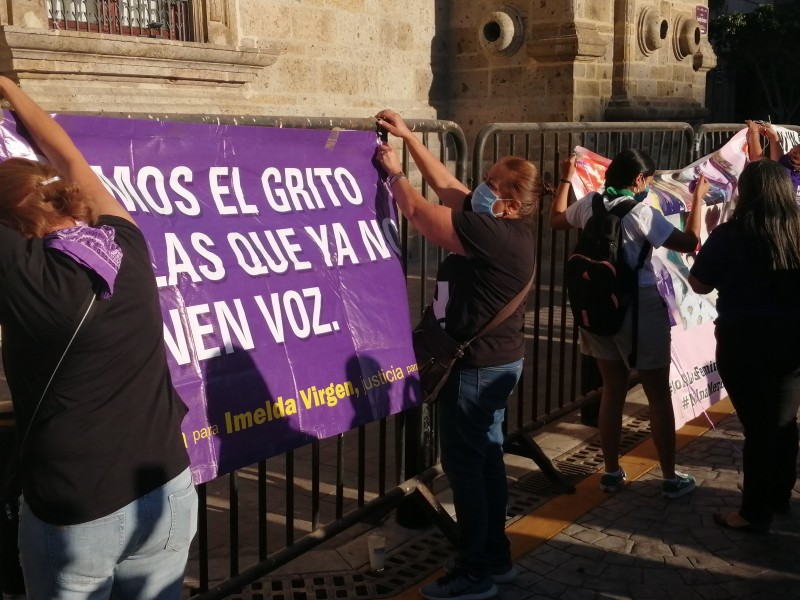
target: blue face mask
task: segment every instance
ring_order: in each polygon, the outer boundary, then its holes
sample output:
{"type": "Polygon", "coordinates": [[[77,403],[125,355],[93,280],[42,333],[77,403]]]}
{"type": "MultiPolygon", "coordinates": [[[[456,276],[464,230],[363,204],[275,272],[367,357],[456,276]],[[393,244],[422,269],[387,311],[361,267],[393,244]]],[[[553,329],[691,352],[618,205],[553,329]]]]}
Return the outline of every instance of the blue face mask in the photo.
{"type": "Polygon", "coordinates": [[[634,194],[633,198],[638,202],[640,202],[644,201],[647,197],[649,193],[649,186],[647,186],[644,190],[638,193],[634,194]]]}
{"type": "Polygon", "coordinates": [[[481,214],[488,214],[496,217],[493,208],[498,199],[497,195],[488,186],[485,182],[479,185],[474,191],[471,200],[471,206],[474,213],[481,214]]]}

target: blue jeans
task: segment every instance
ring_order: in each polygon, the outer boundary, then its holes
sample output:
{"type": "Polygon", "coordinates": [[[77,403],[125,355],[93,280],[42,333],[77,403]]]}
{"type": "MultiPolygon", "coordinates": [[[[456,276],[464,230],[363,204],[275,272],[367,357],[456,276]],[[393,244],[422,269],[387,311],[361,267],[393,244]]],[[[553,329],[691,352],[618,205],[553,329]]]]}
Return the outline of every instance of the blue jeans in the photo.
{"type": "Polygon", "coordinates": [[[38,519],[23,501],[20,513],[20,550],[28,600],[98,600],[113,597],[117,600],[176,600],[181,597],[184,573],[189,547],[197,527],[197,495],[188,469],[161,487],[137,499],[117,512],[89,522],[70,526],[51,525],[38,519]]]}
{"type": "Polygon", "coordinates": [[[450,482],[460,533],[459,562],[471,575],[482,578],[489,575],[492,570],[501,570],[511,566],[510,543],[505,533],[508,493],[502,445],[503,441],[502,425],[504,420],[506,404],[521,375],[523,360],[504,365],[478,368],[461,368],[452,374],[439,398],[441,451],[443,468],[450,482]]]}

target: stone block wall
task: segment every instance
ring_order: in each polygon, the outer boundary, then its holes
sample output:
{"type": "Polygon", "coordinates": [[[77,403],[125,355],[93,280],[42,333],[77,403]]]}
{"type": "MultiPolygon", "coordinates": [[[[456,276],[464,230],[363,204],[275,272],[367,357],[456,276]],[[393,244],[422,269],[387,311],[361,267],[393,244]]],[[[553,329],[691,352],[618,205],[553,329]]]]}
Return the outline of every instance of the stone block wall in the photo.
{"type": "Polygon", "coordinates": [[[471,140],[481,127],[490,122],[636,120],[696,120],[704,116],[705,73],[716,60],[695,19],[696,0],[408,0],[402,3],[386,0],[190,0],[194,15],[196,43],[50,29],[47,0],[17,0],[0,4],[0,70],[11,74],[47,108],[55,111],[122,112],[357,117],[368,117],[388,105],[411,117],[452,119],[462,125],[471,140]]]}
{"type": "Polygon", "coordinates": [[[452,74],[450,99],[443,116],[460,122],[471,135],[477,123],[528,121],[673,120],[698,120],[706,114],[703,104],[706,71],[715,64],[714,55],[694,16],[698,1],[633,0],[480,0],[469,4],[450,0],[449,41],[452,52],[446,58],[452,74]]]}
{"type": "Polygon", "coordinates": [[[380,0],[191,0],[200,42],[178,42],[152,38],[50,30],[46,0],[16,0],[0,7],[0,66],[49,109],[100,112],[125,112],[368,117],[388,104],[416,117],[435,117],[430,98],[432,82],[431,53],[436,24],[435,5],[429,0],[407,0],[401,4],[380,0]]]}
{"type": "Polygon", "coordinates": [[[671,1],[661,0],[616,0],[615,5],[613,52],[614,73],[611,98],[605,113],[606,118],[625,120],[676,120],[699,121],[708,114],[704,106],[706,72],[716,64],[716,58],[696,14],[697,2],[684,0],[671,1]]]}

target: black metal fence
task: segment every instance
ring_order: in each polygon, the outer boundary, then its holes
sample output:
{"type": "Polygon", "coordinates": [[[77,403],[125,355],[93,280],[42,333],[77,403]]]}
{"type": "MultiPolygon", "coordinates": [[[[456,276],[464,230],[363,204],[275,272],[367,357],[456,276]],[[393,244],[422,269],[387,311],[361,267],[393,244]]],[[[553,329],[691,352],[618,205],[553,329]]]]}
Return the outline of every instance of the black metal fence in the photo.
{"type": "MultiPolygon", "coordinates": [[[[440,473],[435,409],[425,405],[248,466],[199,486],[200,504],[199,528],[187,569],[187,582],[192,588],[193,600],[223,598],[321,544],[349,527],[374,521],[412,496],[422,501],[405,515],[419,513],[419,506],[440,523],[448,536],[455,534],[427,486],[440,473]]],[[[480,180],[485,170],[503,154],[522,155],[537,164],[546,182],[558,179],[558,162],[577,144],[609,157],[624,147],[637,147],[649,153],[661,169],[680,168],[724,143],[723,131],[734,132],[742,126],[722,126],[719,130],[703,129],[696,135],[686,123],[577,123],[493,124],[480,131],[473,150],[471,173],[465,136],[458,125],[449,121],[407,120],[410,127],[454,175],[469,185],[480,180]]],[[[546,461],[528,436],[532,431],[582,406],[592,398],[581,394],[581,363],[576,334],[562,286],[562,263],[571,244],[570,232],[554,232],[544,223],[551,197],[545,194],[538,220],[534,223],[538,262],[536,283],[529,299],[526,320],[526,365],[518,394],[510,401],[507,425],[510,440],[527,440],[520,453],[546,461]]],[[[399,224],[412,321],[431,297],[441,250],[425,243],[406,223],[399,224]]],[[[290,117],[214,117],[202,115],[146,116],[151,119],[275,127],[372,130],[375,125],[372,119],[341,119],[290,117]]],[[[400,150],[405,171],[426,196],[429,191],[411,162],[405,146],[400,150]]]]}
{"type": "MultiPolygon", "coordinates": [[[[714,123],[699,125],[695,138],[695,160],[711,153],[726,143],[735,134],[743,129],[743,124],[731,123],[714,123]]],[[[800,126],[792,125],[779,125],[782,127],[800,132],[800,126]]],[[[766,140],[762,139],[762,145],[765,145],[766,140]]]]}
{"type": "MultiPolygon", "coordinates": [[[[200,531],[187,573],[196,586],[194,600],[221,598],[268,573],[351,526],[371,519],[403,504],[410,495],[418,495],[449,536],[455,535],[427,487],[440,472],[435,407],[423,406],[264,461],[200,486],[201,510],[200,531]]],[[[468,172],[466,139],[457,124],[445,121],[408,121],[411,128],[459,179],[472,186],[498,158],[507,154],[522,155],[538,165],[546,183],[557,179],[559,162],[576,144],[608,157],[627,147],[636,147],[650,154],[660,169],[678,169],[718,147],[743,126],[724,126],[714,131],[728,131],[727,138],[707,128],[697,133],[686,123],[579,123],[491,124],[479,132],[472,155],[472,170],[468,172]]],[[[536,283],[529,299],[526,323],[526,367],[516,396],[509,402],[508,437],[516,443],[508,449],[530,457],[547,470],[549,461],[538,450],[528,434],[591,401],[596,394],[585,395],[576,333],[562,286],[562,264],[571,245],[570,232],[554,232],[544,224],[551,196],[546,193],[535,228],[538,263],[536,283]]],[[[436,267],[443,254],[402,222],[400,228],[412,321],[432,296],[436,267]]],[[[221,122],[269,126],[368,129],[375,125],[371,120],[242,117],[221,122]]],[[[403,169],[427,197],[428,191],[403,148],[403,169]]],[[[203,122],[219,122],[213,117],[184,117],[203,122]]],[[[409,512],[418,513],[419,504],[409,512]]]]}

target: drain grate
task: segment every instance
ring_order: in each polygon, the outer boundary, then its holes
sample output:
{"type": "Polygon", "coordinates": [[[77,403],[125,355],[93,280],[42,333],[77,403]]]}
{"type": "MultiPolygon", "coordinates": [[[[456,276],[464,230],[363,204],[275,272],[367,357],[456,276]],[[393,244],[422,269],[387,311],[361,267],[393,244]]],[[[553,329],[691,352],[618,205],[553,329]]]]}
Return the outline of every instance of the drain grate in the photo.
{"type": "Polygon", "coordinates": [[[315,574],[305,574],[301,576],[273,577],[255,583],[237,595],[229,596],[234,600],[311,600],[374,599],[389,597],[419,581],[439,568],[453,553],[453,548],[445,537],[439,531],[431,531],[412,540],[387,555],[383,573],[361,572],[350,572],[315,574]]]}
{"type": "Polygon", "coordinates": [[[301,577],[279,578],[264,582],[258,582],[251,585],[248,594],[240,597],[250,600],[323,600],[327,599],[372,598],[377,594],[385,595],[392,589],[383,584],[377,584],[371,580],[369,574],[353,573],[345,574],[322,574],[301,577]]]}
{"type": "MultiPolygon", "coordinates": [[[[418,535],[387,555],[384,572],[379,574],[370,572],[352,571],[333,573],[315,573],[282,577],[269,576],[265,579],[254,583],[237,595],[229,596],[234,600],[319,600],[378,599],[396,595],[399,591],[412,586],[440,568],[443,563],[453,555],[453,547],[439,530],[431,530],[418,535]]],[[[539,470],[517,480],[509,489],[508,523],[515,521],[563,491],[562,487],[539,470]]],[[[603,463],[600,445],[595,437],[552,461],[569,482],[576,483],[601,467],[603,463]]],[[[651,435],[646,411],[624,420],[620,447],[621,453],[626,453],[651,435]]]]}

